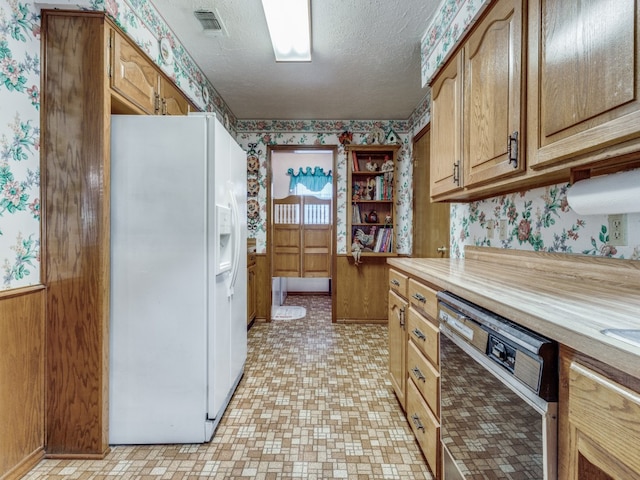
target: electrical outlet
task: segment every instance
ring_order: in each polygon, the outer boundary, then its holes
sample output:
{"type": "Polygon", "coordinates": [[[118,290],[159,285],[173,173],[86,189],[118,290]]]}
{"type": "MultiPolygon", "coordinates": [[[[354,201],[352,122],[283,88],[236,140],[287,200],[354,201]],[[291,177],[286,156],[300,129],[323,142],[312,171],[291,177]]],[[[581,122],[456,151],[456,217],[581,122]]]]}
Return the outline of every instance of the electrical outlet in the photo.
{"type": "Polygon", "coordinates": [[[609,233],[609,245],[614,246],[627,246],[627,214],[616,214],[614,215],[608,215],[609,233]]]}
{"type": "Polygon", "coordinates": [[[502,218],[499,222],[499,237],[500,241],[507,240],[507,220],[502,218]]]}
{"type": "Polygon", "coordinates": [[[494,238],[494,234],[495,224],[494,220],[488,220],[486,224],[486,228],[487,236],[488,239],[492,239],[494,238]]]}

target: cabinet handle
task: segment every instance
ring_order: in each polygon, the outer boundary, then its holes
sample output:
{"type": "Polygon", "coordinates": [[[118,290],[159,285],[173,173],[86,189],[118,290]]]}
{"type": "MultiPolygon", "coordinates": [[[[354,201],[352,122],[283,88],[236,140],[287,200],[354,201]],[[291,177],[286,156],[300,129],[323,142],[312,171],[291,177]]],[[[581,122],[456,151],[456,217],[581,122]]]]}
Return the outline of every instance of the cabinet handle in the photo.
{"type": "Polygon", "coordinates": [[[394,279],[393,278],[390,282],[392,286],[398,287],[400,286],[400,282],[398,280],[394,279]]]}
{"type": "Polygon", "coordinates": [[[166,99],[163,98],[162,101],[162,115],[167,115],[167,106],[166,99]]]}
{"type": "Polygon", "coordinates": [[[154,96],[154,109],[155,113],[158,113],[160,110],[160,97],[158,93],[155,93],[154,96]]]}
{"type": "Polygon", "coordinates": [[[459,160],[454,163],[453,168],[453,182],[458,186],[460,186],[460,162],[459,160]]]}
{"type": "Polygon", "coordinates": [[[413,368],[412,371],[417,379],[422,381],[425,382],[426,382],[426,378],[422,373],[417,366],[413,368]]]}
{"type": "Polygon", "coordinates": [[[508,158],[508,162],[513,165],[513,169],[518,167],[518,131],[514,131],[508,138],[507,152],[508,158]]]}
{"type": "Polygon", "coordinates": [[[414,424],[418,430],[422,430],[424,433],[425,429],[420,420],[418,415],[417,414],[413,414],[411,417],[414,424]]]}
{"type": "Polygon", "coordinates": [[[426,297],[421,294],[416,292],[412,296],[413,298],[422,303],[426,303],[426,297]]]}
{"type": "Polygon", "coordinates": [[[425,341],[426,339],[426,337],[419,329],[415,328],[412,332],[417,338],[422,340],[425,341]]]}
{"type": "Polygon", "coordinates": [[[399,319],[400,325],[403,329],[405,325],[405,309],[404,307],[399,310],[399,319]]]}
{"type": "Polygon", "coordinates": [[[439,247],[435,250],[437,250],[437,253],[443,254],[446,253],[447,249],[445,246],[441,246],[443,247],[439,247]]]}

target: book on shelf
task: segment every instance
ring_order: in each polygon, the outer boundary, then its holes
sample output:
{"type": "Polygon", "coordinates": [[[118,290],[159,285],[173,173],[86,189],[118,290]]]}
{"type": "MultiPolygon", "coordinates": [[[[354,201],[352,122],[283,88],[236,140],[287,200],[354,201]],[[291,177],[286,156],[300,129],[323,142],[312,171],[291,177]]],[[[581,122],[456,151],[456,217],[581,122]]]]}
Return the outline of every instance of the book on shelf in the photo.
{"type": "Polygon", "coordinates": [[[380,228],[377,232],[375,246],[373,250],[376,253],[381,251],[382,241],[384,234],[384,228],[380,228]]]}
{"type": "Polygon", "coordinates": [[[353,169],[354,172],[358,172],[359,170],[357,155],[358,154],[354,151],[352,151],[352,155],[353,169]]]}
{"type": "Polygon", "coordinates": [[[383,243],[381,251],[384,252],[390,252],[392,251],[392,247],[393,229],[391,228],[385,228],[385,235],[383,239],[383,243]]]}
{"type": "Polygon", "coordinates": [[[393,228],[389,227],[384,227],[379,229],[376,235],[376,242],[373,251],[377,253],[387,253],[392,251],[393,228]]]}
{"type": "Polygon", "coordinates": [[[354,203],[353,206],[352,219],[352,223],[362,223],[361,213],[359,204],[354,203]]]}

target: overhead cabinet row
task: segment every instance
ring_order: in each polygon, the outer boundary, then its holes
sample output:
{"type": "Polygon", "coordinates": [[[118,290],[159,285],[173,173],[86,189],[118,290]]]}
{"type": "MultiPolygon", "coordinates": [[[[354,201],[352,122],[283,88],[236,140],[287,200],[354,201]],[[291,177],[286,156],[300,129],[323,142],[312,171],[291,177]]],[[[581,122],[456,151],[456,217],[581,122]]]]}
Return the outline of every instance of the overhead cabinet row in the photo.
{"type": "Polygon", "coordinates": [[[571,1],[551,0],[499,0],[488,9],[432,82],[431,157],[431,197],[435,200],[470,200],[524,188],[569,180],[571,170],[597,171],[633,165],[640,149],[640,105],[638,9],[635,0],[621,0],[611,9],[611,2],[600,0],[571,1]]]}
{"type": "Polygon", "coordinates": [[[109,62],[108,74],[112,91],[117,103],[120,99],[123,104],[134,107],[140,113],[154,115],[187,115],[190,110],[196,110],[172,82],[165,78],[158,68],[144,54],[121,33],[111,28],[107,41],[109,62]]]}

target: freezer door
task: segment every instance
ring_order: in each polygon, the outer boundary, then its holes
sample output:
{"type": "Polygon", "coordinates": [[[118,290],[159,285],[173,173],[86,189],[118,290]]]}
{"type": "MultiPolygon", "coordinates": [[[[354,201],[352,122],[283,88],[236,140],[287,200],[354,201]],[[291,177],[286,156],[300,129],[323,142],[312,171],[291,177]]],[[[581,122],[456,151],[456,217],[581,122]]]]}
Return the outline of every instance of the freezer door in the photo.
{"type": "Polygon", "coordinates": [[[158,443],[189,443],[205,441],[207,330],[207,255],[205,211],[206,185],[205,161],[206,133],[204,120],[185,117],[116,116],[111,121],[111,285],[109,442],[113,444],[158,443]]]}

